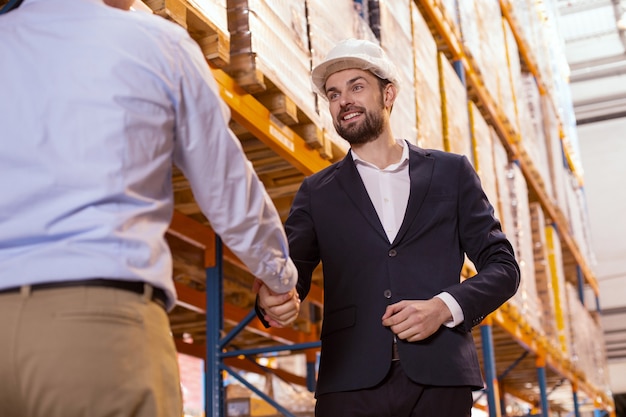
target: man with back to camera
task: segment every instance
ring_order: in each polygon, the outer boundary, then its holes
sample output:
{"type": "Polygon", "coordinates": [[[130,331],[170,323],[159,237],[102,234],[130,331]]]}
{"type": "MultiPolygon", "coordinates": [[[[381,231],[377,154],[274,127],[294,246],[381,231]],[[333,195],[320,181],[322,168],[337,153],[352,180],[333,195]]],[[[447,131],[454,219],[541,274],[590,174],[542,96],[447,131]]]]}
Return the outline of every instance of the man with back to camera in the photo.
{"type": "Polygon", "coordinates": [[[294,289],[298,272],[289,257],[287,241],[279,215],[228,125],[230,115],[200,49],[183,28],[154,15],[128,11],[133,0],[24,0],[19,8],[0,16],[0,168],[0,417],[162,417],[181,416],[183,411],[176,353],[166,313],[176,302],[171,255],[164,236],[173,214],[172,163],[178,165],[191,185],[198,205],[226,244],[264,284],[261,293],[272,291],[278,304],[291,300],[289,311],[275,323],[284,326],[294,321],[300,304],[294,289]]]}
{"type": "MultiPolygon", "coordinates": [[[[312,271],[322,262],[324,281],[324,309],[321,337],[322,344],[316,393],[316,416],[469,417],[472,409],[472,390],[483,388],[483,383],[475,346],[470,331],[516,292],[519,282],[519,269],[511,246],[505,236],[475,172],[465,156],[420,148],[393,136],[389,119],[399,88],[396,68],[377,44],[368,41],[349,39],[337,44],[312,72],[313,85],[326,100],[337,132],[350,143],[351,149],[343,160],[305,179],[295,197],[286,225],[291,254],[299,273],[297,289],[302,300],[310,290],[312,271]],[[459,282],[465,254],[474,262],[478,273],[470,279],[459,282]]],[[[257,302],[259,314],[267,325],[273,325],[281,316],[298,307],[294,300],[282,302],[269,291],[262,291],[257,302]]]]}

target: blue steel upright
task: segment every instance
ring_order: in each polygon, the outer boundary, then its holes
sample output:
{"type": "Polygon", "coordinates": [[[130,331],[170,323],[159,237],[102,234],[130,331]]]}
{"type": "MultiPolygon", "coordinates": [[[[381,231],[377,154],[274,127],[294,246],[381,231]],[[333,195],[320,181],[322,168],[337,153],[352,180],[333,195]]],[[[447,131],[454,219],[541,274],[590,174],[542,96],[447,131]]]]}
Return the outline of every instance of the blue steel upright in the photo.
{"type": "Polygon", "coordinates": [[[223,297],[222,299],[223,285],[222,281],[223,275],[223,268],[222,245],[220,237],[216,235],[215,250],[215,266],[207,268],[206,273],[206,362],[205,385],[205,415],[208,417],[220,417],[225,415],[224,410],[224,390],[221,369],[221,355],[220,337],[223,327],[223,297]]]}

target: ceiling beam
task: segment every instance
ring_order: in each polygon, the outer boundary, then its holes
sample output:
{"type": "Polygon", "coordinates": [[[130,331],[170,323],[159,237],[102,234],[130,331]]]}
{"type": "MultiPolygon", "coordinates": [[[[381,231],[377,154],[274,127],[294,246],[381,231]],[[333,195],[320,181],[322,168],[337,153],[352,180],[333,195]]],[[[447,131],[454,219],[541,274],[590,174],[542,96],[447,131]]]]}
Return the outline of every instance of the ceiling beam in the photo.
{"type": "Polygon", "coordinates": [[[595,66],[588,66],[583,69],[580,69],[576,71],[572,71],[569,78],[570,84],[586,81],[594,80],[602,78],[614,77],[626,74],[626,55],[622,55],[620,60],[595,66]]]}
{"type": "Polygon", "coordinates": [[[578,126],[582,125],[595,123],[610,120],[617,119],[626,117],[626,110],[618,112],[602,114],[597,116],[584,117],[580,118],[577,117],[576,124],[578,126]]]}
{"type": "Polygon", "coordinates": [[[587,2],[578,3],[574,2],[573,4],[568,3],[568,4],[559,7],[558,10],[560,16],[564,16],[584,12],[586,12],[611,5],[613,0],[592,0],[587,2]]]}
{"type": "Polygon", "coordinates": [[[586,71],[590,67],[595,67],[610,64],[621,61],[626,60],[626,53],[622,53],[615,55],[607,56],[600,58],[572,63],[570,65],[570,70],[572,74],[578,71],[586,71]]]}

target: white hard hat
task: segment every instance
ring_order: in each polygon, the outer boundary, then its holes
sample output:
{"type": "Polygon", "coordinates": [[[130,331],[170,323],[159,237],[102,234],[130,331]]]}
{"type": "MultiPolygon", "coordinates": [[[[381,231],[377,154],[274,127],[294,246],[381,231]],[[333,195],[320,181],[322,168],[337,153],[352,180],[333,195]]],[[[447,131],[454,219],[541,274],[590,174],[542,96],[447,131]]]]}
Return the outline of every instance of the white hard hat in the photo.
{"type": "Polygon", "coordinates": [[[350,38],[340,42],[328,53],[324,60],[312,70],[312,82],[318,93],[325,97],[326,95],[324,87],[328,77],[336,72],[348,69],[358,69],[370,71],[379,78],[390,81],[399,89],[397,70],[395,66],[389,59],[381,47],[377,44],[370,41],[350,38]]]}

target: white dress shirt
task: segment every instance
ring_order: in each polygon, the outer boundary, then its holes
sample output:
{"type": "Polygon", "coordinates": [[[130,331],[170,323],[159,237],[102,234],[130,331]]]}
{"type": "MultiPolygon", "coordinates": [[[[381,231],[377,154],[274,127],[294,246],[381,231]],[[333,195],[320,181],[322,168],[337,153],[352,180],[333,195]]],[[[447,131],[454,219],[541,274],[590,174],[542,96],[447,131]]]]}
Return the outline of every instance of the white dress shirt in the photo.
{"type": "MultiPolygon", "coordinates": [[[[382,169],[360,158],[353,148],[352,153],[355,164],[384,229],[390,243],[394,241],[404,219],[410,192],[409,161],[409,151],[407,143],[403,140],[396,141],[403,148],[401,160],[382,169]]],[[[463,311],[457,301],[448,292],[443,292],[437,295],[448,307],[452,314],[452,320],[444,324],[449,327],[455,327],[464,321],[463,311]]]]}
{"type": "Polygon", "coordinates": [[[290,290],[297,281],[297,271],[288,256],[287,240],[278,213],[241,148],[240,142],[228,129],[230,115],[200,49],[184,29],[159,17],[140,12],[123,11],[105,5],[101,0],[25,0],[19,8],[0,17],[0,289],[44,282],[76,280],[98,277],[148,282],[167,291],[169,309],[175,303],[171,255],[164,237],[173,213],[172,164],[177,164],[191,184],[196,201],[226,245],[259,277],[278,293],[290,290]]]}

